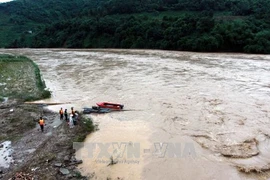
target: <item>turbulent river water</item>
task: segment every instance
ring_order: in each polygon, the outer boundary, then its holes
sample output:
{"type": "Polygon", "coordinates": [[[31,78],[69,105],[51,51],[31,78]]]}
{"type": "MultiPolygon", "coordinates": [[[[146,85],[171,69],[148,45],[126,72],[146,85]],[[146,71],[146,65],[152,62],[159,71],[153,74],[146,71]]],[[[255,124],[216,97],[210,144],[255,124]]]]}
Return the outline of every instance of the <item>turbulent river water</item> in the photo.
{"type": "MultiPolygon", "coordinates": [[[[91,115],[95,123],[99,125],[99,130],[87,137],[84,147],[76,152],[85,162],[79,167],[83,175],[91,175],[96,179],[184,179],[225,179],[266,179],[270,177],[268,170],[270,165],[270,56],[260,55],[177,52],[169,51],[141,50],[77,50],[55,49],[0,49],[0,53],[7,53],[19,55],[26,55],[38,64],[48,87],[53,93],[53,97],[47,101],[58,102],[73,102],[64,106],[68,109],[73,106],[78,110],[86,106],[90,107],[100,101],[107,101],[123,103],[127,111],[95,115],[91,115]],[[116,164],[107,166],[111,161],[111,157],[116,164]]],[[[59,106],[49,107],[57,111],[59,106]]]]}

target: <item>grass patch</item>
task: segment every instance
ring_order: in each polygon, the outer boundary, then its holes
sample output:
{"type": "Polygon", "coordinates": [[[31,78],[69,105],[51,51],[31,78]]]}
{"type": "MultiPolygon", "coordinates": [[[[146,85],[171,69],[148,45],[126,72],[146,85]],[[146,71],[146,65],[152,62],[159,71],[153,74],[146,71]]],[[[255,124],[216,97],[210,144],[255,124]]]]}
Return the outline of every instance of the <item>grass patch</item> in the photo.
{"type": "Polygon", "coordinates": [[[81,115],[81,119],[83,126],[82,124],[83,129],[90,133],[94,131],[95,131],[96,128],[94,124],[93,123],[92,119],[84,116],[81,114],[80,117],[81,115]]]}
{"type": "Polygon", "coordinates": [[[80,135],[82,134],[78,134],[74,139],[73,141],[76,142],[84,142],[85,139],[87,135],[85,134],[80,135]]]}
{"type": "Polygon", "coordinates": [[[79,171],[78,172],[77,170],[74,174],[74,175],[77,179],[81,179],[86,177],[84,175],[83,177],[79,171]]]}
{"type": "Polygon", "coordinates": [[[22,138],[22,134],[21,136],[19,135],[11,135],[9,136],[8,136],[4,139],[14,142],[12,141],[16,141],[22,138]]]}
{"type": "Polygon", "coordinates": [[[28,101],[48,98],[51,96],[51,92],[46,89],[45,83],[42,79],[38,66],[30,59],[24,56],[18,56],[6,55],[0,54],[0,92],[2,96],[21,99],[21,100],[28,101]]]}
{"type": "Polygon", "coordinates": [[[14,123],[20,121],[20,119],[16,118],[11,118],[10,121],[10,123],[14,123]]]}
{"type": "Polygon", "coordinates": [[[96,130],[97,130],[97,126],[95,125],[94,124],[91,118],[87,117],[82,114],[79,114],[80,118],[80,123],[79,127],[80,129],[78,131],[77,135],[74,137],[73,142],[83,142],[87,136],[87,135],[96,130]]]}
{"type": "Polygon", "coordinates": [[[6,136],[2,135],[0,135],[0,142],[4,141],[5,139],[6,141],[6,136]]]}
{"type": "Polygon", "coordinates": [[[31,129],[36,127],[36,122],[32,121],[28,121],[27,123],[26,121],[26,126],[31,129]]]}

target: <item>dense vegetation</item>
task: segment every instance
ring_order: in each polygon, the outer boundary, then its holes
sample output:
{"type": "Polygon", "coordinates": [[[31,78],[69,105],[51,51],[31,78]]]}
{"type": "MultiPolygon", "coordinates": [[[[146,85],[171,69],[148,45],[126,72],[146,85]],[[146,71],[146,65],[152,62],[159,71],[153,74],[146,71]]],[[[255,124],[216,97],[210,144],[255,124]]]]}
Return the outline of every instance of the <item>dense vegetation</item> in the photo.
{"type": "Polygon", "coordinates": [[[0,55],[0,75],[1,73],[0,80],[0,92],[1,98],[6,97],[13,98],[17,98],[21,100],[35,100],[40,99],[49,98],[51,95],[50,91],[46,90],[45,84],[41,77],[39,68],[33,61],[23,56],[0,55]]]}
{"type": "Polygon", "coordinates": [[[42,48],[46,47],[53,48],[59,47],[76,48],[143,48],[177,50],[206,51],[223,51],[257,53],[270,53],[270,2],[263,0],[143,0],[71,0],[67,1],[63,0],[19,0],[0,5],[1,28],[0,31],[0,47],[29,47],[42,48]]]}

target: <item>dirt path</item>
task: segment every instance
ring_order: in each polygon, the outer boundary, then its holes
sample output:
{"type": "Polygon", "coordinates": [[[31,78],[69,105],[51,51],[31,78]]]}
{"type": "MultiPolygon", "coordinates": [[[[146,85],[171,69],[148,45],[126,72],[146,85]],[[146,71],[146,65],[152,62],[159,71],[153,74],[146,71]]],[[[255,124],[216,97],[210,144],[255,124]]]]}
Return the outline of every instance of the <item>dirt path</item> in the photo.
{"type": "MultiPolygon", "coordinates": [[[[43,111],[43,116],[46,124],[44,128],[44,132],[42,133],[38,124],[36,123],[34,128],[26,131],[19,136],[15,136],[8,148],[4,147],[4,151],[10,151],[7,155],[8,159],[5,159],[11,161],[9,167],[2,167],[0,170],[0,178],[4,179],[8,179],[12,177],[21,177],[19,176],[31,177],[38,180],[51,179],[85,179],[76,169],[76,165],[83,162],[76,160],[72,144],[79,137],[84,136],[89,133],[83,130],[80,124],[71,130],[68,125],[64,120],[60,120],[58,114],[45,109],[43,111]]],[[[24,110],[26,105],[29,109],[29,105],[5,102],[7,108],[1,109],[4,110],[14,109],[14,111],[8,116],[1,117],[2,120],[11,116],[16,116],[17,112],[21,112],[24,110]]],[[[19,130],[20,126],[13,126],[10,124],[6,123],[6,129],[11,128],[15,131],[19,130]]],[[[30,105],[32,110],[32,114],[36,115],[36,112],[40,112],[40,108],[35,106],[30,105]]],[[[21,115],[21,117],[28,118],[24,115],[21,115]]],[[[12,136],[9,132],[7,135],[12,136]]],[[[32,117],[27,117],[31,119],[32,117]]]]}
{"type": "Polygon", "coordinates": [[[12,155],[14,160],[12,168],[21,162],[26,162],[30,160],[35,152],[43,143],[48,141],[51,138],[56,138],[55,136],[57,129],[58,126],[62,124],[62,123],[59,119],[58,115],[52,112],[48,112],[43,118],[45,119],[46,124],[44,128],[44,132],[42,133],[38,124],[39,123],[37,123],[35,128],[26,132],[23,134],[21,139],[12,143],[12,148],[14,152],[12,155]]]}

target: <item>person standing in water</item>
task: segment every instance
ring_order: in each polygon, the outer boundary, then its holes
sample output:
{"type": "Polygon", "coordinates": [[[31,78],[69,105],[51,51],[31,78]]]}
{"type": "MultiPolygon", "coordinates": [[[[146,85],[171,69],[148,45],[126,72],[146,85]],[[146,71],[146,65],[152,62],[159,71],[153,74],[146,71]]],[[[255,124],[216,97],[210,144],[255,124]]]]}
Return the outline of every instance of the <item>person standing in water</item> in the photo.
{"type": "Polygon", "coordinates": [[[42,132],[44,132],[44,128],[45,122],[42,117],[40,117],[39,122],[40,127],[42,132]]]}
{"type": "Polygon", "coordinates": [[[65,109],[64,114],[66,122],[68,122],[68,114],[67,109],[65,109]]]}
{"type": "Polygon", "coordinates": [[[61,108],[59,111],[60,116],[60,120],[63,120],[64,113],[62,107],[61,108]]]}

